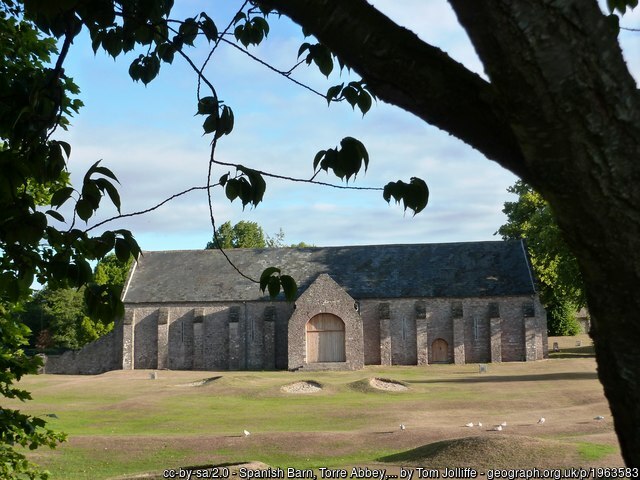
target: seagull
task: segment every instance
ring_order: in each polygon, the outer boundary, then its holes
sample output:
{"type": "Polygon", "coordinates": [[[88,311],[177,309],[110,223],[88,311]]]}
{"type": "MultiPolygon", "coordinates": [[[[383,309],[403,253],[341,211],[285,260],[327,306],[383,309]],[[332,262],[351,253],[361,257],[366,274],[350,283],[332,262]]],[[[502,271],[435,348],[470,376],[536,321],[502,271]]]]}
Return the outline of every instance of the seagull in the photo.
{"type": "Polygon", "coordinates": [[[502,427],[506,427],[507,426],[507,422],[505,421],[504,421],[500,424],[502,427]]]}
{"type": "Polygon", "coordinates": [[[247,437],[245,436],[249,436],[252,434],[249,431],[245,430],[243,430],[244,436],[247,437]]]}
{"type": "Polygon", "coordinates": [[[464,426],[468,427],[472,427],[475,425],[471,422],[468,423],[464,426]]]}
{"type": "Polygon", "coordinates": [[[541,417],[538,421],[537,423],[540,424],[544,424],[546,420],[545,419],[544,417],[541,417]]]}
{"type": "Polygon", "coordinates": [[[405,430],[406,428],[407,427],[403,424],[401,424],[399,425],[400,429],[401,430],[405,430]]]}
{"type": "Polygon", "coordinates": [[[502,431],[503,428],[502,425],[497,425],[496,427],[495,425],[494,431],[502,431]]]}
{"type": "Polygon", "coordinates": [[[594,420],[600,421],[605,419],[604,418],[604,417],[600,415],[599,415],[595,417],[594,416],[594,420]]]}
{"type": "Polygon", "coordinates": [[[483,426],[481,422],[478,422],[477,426],[480,427],[482,427],[483,426]]]}

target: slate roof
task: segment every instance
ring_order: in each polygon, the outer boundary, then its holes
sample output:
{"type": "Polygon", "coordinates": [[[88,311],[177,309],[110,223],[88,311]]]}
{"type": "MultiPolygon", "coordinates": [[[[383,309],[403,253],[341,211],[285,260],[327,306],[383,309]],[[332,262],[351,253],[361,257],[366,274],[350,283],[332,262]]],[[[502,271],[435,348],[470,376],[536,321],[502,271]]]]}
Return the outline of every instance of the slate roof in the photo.
{"type": "MultiPolygon", "coordinates": [[[[428,297],[471,297],[517,295],[534,295],[535,289],[523,241],[488,241],[484,242],[297,248],[262,249],[233,249],[225,251],[233,263],[243,272],[256,279],[266,267],[277,266],[296,280],[300,294],[322,273],[327,273],[355,299],[377,298],[428,297]]],[[[241,277],[217,250],[191,250],[187,251],[150,251],[144,252],[133,272],[124,297],[125,303],[248,301],[267,298],[255,284],[241,277]]]]}

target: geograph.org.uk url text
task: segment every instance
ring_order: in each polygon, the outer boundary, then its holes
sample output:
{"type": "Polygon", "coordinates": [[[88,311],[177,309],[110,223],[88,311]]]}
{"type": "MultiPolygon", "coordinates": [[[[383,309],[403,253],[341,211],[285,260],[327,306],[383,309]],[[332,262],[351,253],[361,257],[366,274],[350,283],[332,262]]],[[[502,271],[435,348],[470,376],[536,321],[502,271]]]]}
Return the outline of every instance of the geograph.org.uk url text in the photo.
{"type": "Polygon", "coordinates": [[[545,479],[555,480],[570,479],[584,480],[591,479],[636,479],[640,477],[639,468],[619,467],[568,468],[546,469],[533,468],[527,469],[477,469],[469,467],[462,467],[438,469],[422,467],[401,467],[396,475],[383,468],[355,467],[349,468],[320,468],[316,469],[274,468],[251,469],[242,467],[232,470],[227,467],[202,467],[204,468],[174,469],[165,469],[162,478],[171,479],[217,479],[221,480],[236,479],[250,480],[263,479],[288,479],[334,480],[341,479],[366,480],[411,480],[434,479],[475,479],[479,478],[488,480],[545,479]]]}

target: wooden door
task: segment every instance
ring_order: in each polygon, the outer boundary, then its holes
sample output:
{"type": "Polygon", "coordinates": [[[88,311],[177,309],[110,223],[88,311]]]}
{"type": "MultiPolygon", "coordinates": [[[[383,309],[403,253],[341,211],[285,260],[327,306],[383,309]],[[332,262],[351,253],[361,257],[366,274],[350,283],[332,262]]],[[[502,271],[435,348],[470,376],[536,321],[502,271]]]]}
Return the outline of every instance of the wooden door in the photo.
{"type": "Polygon", "coordinates": [[[308,321],[306,328],[307,363],[330,362],[346,362],[345,347],[345,328],[344,323],[339,317],[327,313],[323,313],[315,316],[308,321]]]}
{"type": "Polygon", "coordinates": [[[432,355],[432,363],[449,363],[448,343],[444,339],[438,338],[432,344],[432,349],[431,347],[432,355]]]}

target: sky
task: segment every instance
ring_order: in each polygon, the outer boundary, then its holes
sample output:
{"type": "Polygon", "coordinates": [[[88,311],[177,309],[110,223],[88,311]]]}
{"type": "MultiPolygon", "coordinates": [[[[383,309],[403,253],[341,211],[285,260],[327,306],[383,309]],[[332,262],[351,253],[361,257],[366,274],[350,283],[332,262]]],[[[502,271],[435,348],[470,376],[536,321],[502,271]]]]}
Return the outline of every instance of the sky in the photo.
{"type": "MultiPolygon", "coordinates": [[[[345,104],[332,104],[254,61],[232,47],[222,44],[203,72],[214,83],[219,97],[234,110],[235,126],[232,134],[219,139],[215,159],[290,177],[311,178],[313,158],[318,150],[335,147],[344,136],[353,136],[365,144],[370,156],[369,168],[349,184],[362,187],[383,187],[387,182],[418,176],[426,181],[431,192],[427,209],[415,216],[398,205],[385,203],[381,191],[348,191],[268,178],[264,201],[255,208],[228,201],[220,187],[212,190],[215,222],[256,221],[270,237],[283,229],[286,243],[304,242],[319,246],[451,242],[497,240],[496,231],[507,220],[502,211],[504,202],[516,200],[507,190],[517,178],[460,141],[400,109],[378,101],[365,117],[345,104]]],[[[197,76],[177,55],[172,65],[163,64],[159,76],[147,86],[132,81],[128,74],[129,64],[140,52],[113,59],[100,50],[95,56],[86,33],[77,38],[65,63],[65,71],[80,87],[84,106],[73,120],[70,130],[57,135],[73,145],[69,165],[74,185],[80,185],[85,171],[98,160],[118,176],[123,214],[145,210],[188,188],[206,185],[211,136],[202,136],[203,117],[194,115],[197,103],[197,76]]],[[[203,249],[212,236],[206,192],[199,190],[177,198],[150,213],[109,222],[105,229],[130,228],[143,250],[203,249]]],[[[414,31],[420,38],[440,48],[468,68],[482,75],[482,67],[465,33],[445,0],[379,0],[370,2],[400,24],[414,31]]],[[[269,38],[250,53],[285,71],[295,64],[299,46],[305,41],[300,28],[285,18],[271,18],[269,38]]],[[[222,31],[242,2],[234,0],[177,0],[172,18],[185,18],[206,10],[222,31]]],[[[333,72],[328,80],[314,67],[302,66],[292,76],[324,93],[331,86],[353,79],[345,72],[333,72]]],[[[632,73],[640,82],[640,32],[621,32],[620,40],[632,73]]],[[[198,67],[209,52],[205,41],[187,52],[198,67]]],[[[87,226],[118,214],[106,201],[96,217],[87,226]]],[[[623,17],[622,25],[640,28],[640,9],[623,17]]],[[[315,179],[344,186],[339,179],[322,171],[315,179]]],[[[235,168],[215,167],[212,178],[216,179],[235,168]]]]}

